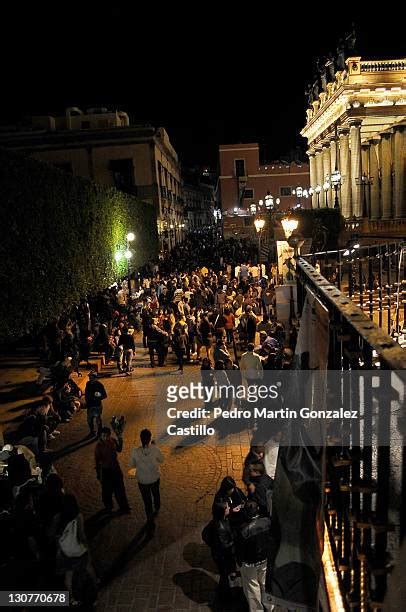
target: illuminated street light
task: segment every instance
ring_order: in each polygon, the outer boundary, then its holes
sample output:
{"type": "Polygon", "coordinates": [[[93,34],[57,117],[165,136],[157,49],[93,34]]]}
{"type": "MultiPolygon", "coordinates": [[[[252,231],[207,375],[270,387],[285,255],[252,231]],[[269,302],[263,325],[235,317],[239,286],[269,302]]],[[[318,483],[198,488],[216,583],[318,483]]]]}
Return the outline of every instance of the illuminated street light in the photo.
{"type": "Polygon", "coordinates": [[[115,260],[117,263],[120,262],[123,256],[122,252],[118,251],[116,251],[114,256],[115,260]]]}
{"type": "Polygon", "coordinates": [[[319,184],[317,184],[315,188],[315,192],[317,195],[317,208],[320,208],[320,193],[322,189],[321,185],[319,184]]]}
{"type": "Polygon", "coordinates": [[[250,211],[252,215],[256,214],[257,210],[257,204],[256,206],[255,202],[252,202],[250,206],[250,211]]]}
{"type": "Polygon", "coordinates": [[[265,219],[259,217],[254,220],[254,225],[257,232],[258,238],[258,261],[259,265],[260,277],[262,276],[261,257],[261,238],[262,230],[264,229],[265,225],[265,219]]]}
{"type": "Polygon", "coordinates": [[[127,241],[130,242],[134,241],[135,239],[135,234],[133,232],[129,232],[127,235],[127,241]]]}
{"type": "Polygon", "coordinates": [[[297,228],[298,226],[298,220],[294,218],[290,217],[284,217],[281,221],[282,226],[286,237],[287,240],[297,228]]]}
{"type": "Polygon", "coordinates": [[[341,174],[337,168],[332,173],[330,179],[335,192],[335,201],[334,208],[339,208],[338,191],[339,187],[341,186],[342,180],[341,174]]]}
{"type": "Polygon", "coordinates": [[[272,210],[274,205],[274,199],[272,195],[268,192],[266,196],[265,197],[265,206],[268,211],[272,210]]]}
{"type": "Polygon", "coordinates": [[[130,260],[132,258],[132,254],[131,250],[127,249],[124,253],[124,257],[128,260],[130,260]]]}
{"type": "Polygon", "coordinates": [[[265,220],[261,218],[257,218],[259,219],[255,219],[254,224],[257,232],[261,232],[263,229],[265,225],[265,220]]]}
{"type": "Polygon", "coordinates": [[[327,178],[323,185],[323,188],[325,196],[325,207],[328,208],[328,204],[327,193],[330,188],[330,184],[327,178]]]}

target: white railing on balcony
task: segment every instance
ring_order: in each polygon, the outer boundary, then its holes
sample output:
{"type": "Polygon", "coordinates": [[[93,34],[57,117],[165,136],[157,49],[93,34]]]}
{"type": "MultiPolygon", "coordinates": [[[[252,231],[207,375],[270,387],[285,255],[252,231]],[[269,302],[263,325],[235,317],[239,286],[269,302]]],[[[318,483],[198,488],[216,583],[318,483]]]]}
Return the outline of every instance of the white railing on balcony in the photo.
{"type": "Polygon", "coordinates": [[[393,71],[406,70],[406,59],[401,59],[397,60],[387,60],[365,61],[361,61],[361,72],[372,72],[389,71],[393,71]]]}

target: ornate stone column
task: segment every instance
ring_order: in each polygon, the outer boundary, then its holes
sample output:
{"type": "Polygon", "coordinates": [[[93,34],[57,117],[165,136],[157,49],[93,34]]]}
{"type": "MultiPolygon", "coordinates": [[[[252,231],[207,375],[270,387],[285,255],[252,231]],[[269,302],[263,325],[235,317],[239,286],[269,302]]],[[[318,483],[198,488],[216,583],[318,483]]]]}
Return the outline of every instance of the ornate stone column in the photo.
{"type": "Polygon", "coordinates": [[[379,219],[381,215],[380,202],[380,176],[379,153],[379,149],[380,139],[375,138],[370,141],[369,170],[370,176],[373,180],[370,189],[371,198],[370,207],[370,215],[371,219],[379,219]]]}
{"type": "Polygon", "coordinates": [[[352,209],[353,213],[357,218],[362,217],[362,193],[361,178],[362,174],[361,157],[361,134],[360,130],[362,121],[358,119],[350,120],[350,136],[351,158],[351,181],[352,203],[352,209]]]}
{"type": "MultiPolygon", "coordinates": [[[[322,148],[319,144],[315,148],[316,170],[316,184],[318,184],[322,185],[323,183],[323,157],[322,148]]],[[[316,201],[317,203],[317,199],[316,197],[316,201]]]]}
{"type": "Polygon", "coordinates": [[[396,218],[406,218],[406,182],[405,178],[406,170],[406,126],[402,125],[394,128],[394,182],[393,189],[394,213],[396,218]]]}
{"type": "Polygon", "coordinates": [[[364,203],[366,210],[366,216],[370,218],[370,170],[369,155],[370,157],[369,142],[361,143],[361,156],[362,174],[365,180],[363,182],[361,190],[362,206],[362,210],[364,210],[364,203]]]}
{"type": "MultiPolygon", "coordinates": [[[[316,167],[315,152],[314,150],[311,146],[307,152],[308,158],[309,156],[310,172],[310,187],[313,187],[313,190],[316,184],[317,180],[316,179],[316,167]]],[[[316,208],[317,206],[317,201],[316,194],[312,194],[312,208],[316,208]]]]}
{"type": "MultiPolygon", "coordinates": [[[[330,141],[328,140],[322,142],[323,167],[323,181],[321,184],[322,188],[326,180],[330,181],[331,169],[330,145],[330,141]]],[[[329,189],[326,194],[322,190],[322,206],[325,206],[326,196],[327,194],[327,203],[328,207],[332,208],[331,194],[331,190],[329,189]]]]}
{"type": "Polygon", "coordinates": [[[340,199],[341,211],[344,217],[348,218],[352,216],[352,205],[351,182],[351,163],[349,143],[349,128],[345,127],[341,127],[339,130],[339,141],[340,163],[340,170],[342,182],[341,189],[341,195],[340,199]]]}
{"type": "Polygon", "coordinates": [[[380,144],[381,152],[381,185],[382,207],[382,219],[390,219],[393,217],[392,206],[392,178],[391,174],[392,168],[391,137],[391,133],[387,132],[381,133],[381,146],[380,144]]]}

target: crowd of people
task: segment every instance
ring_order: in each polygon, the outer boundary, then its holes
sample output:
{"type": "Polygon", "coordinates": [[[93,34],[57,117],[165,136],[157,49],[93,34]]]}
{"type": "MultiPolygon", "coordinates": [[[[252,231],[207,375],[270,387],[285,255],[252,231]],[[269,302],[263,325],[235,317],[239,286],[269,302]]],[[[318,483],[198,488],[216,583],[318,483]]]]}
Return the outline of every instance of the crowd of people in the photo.
{"type": "Polygon", "coordinates": [[[247,601],[250,612],[273,608],[267,601],[267,596],[265,592],[267,565],[272,562],[272,556],[275,551],[275,538],[271,529],[272,501],[274,482],[272,477],[267,474],[264,462],[265,446],[253,445],[244,462],[244,469],[241,477],[245,487],[245,491],[238,487],[234,479],[230,476],[225,477],[214,497],[212,512],[212,519],[202,531],[202,539],[210,547],[212,556],[217,565],[220,577],[219,586],[219,598],[231,602],[238,593],[237,588],[241,586],[247,601]]]}
{"type": "MultiPolygon", "coordinates": [[[[132,375],[136,333],[141,333],[143,346],[152,368],[176,363],[180,374],[185,366],[198,367],[204,384],[211,385],[215,376],[226,376],[231,369],[246,378],[251,371],[286,369],[290,367],[296,338],[296,326],[277,321],[275,300],[276,268],[249,263],[250,247],[234,240],[221,242],[213,248],[201,238],[193,237],[175,249],[170,258],[158,261],[142,270],[129,289],[127,284],[116,285],[85,298],[66,315],[48,322],[39,335],[38,347],[43,363],[37,378],[39,399],[29,407],[20,426],[8,435],[0,455],[1,477],[0,513],[2,583],[8,589],[21,578],[28,588],[53,586],[61,576],[73,602],[95,599],[97,582],[90,558],[82,517],[74,495],[64,490],[63,483],[53,464],[52,441],[69,431],[59,425],[77,418],[86,409],[89,438],[97,438],[95,457],[96,474],[101,486],[102,503],[107,513],[112,511],[114,497],[121,514],[131,513],[118,458],[123,446],[122,431],[114,438],[102,417],[103,401],[107,396],[104,386],[89,361],[92,352],[104,353],[106,362],[116,366],[118,375],[132,375]],[[90,368],[89,379],[83,392],[72,374],[82,375],[83,366],[90,368]]],[[[220,573],[220,590],[223,594],[239,572],[251,610],[263,586],[264,564],[268,557],[272,480],[265,473],[260,448],[253,448],[242,477],[247,489],[244,494],[230,477],[225,478],[214,500],[210,545],[220,573]]],[[[159,466],[163,458],[147,429],[141,432],[141,447],[132,451],[131,464],[135,469],[150,531],[154,529],[154,518],[160,509],[159,466]]]]}

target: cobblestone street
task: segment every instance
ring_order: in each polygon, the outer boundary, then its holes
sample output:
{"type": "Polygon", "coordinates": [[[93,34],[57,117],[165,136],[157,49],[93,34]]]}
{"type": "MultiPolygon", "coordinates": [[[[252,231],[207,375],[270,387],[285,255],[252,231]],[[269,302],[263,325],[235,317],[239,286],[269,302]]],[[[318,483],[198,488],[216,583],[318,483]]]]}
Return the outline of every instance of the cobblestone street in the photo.
{"type": "MultiPolygon", "coordinates": [[[[66,425],[61,425],[62,435],[51,443],[51,449],[57,451],[56,467],[64,481],[66,490],[76,495],[87,523],[94,565],[102,583],[96,610],[138,611],[143,610],[200,610],[217,609],[215,602],[215,593],[218,576],[208,548],[201,540],[201,530],[210,518],[213,496],[222,478],[228,474],[241,483],[242,464],[249,447],[249,432],[241,432],[230,435],[217,444],[215,438],[206,439],[193,446],[171,448],[160,442],[165,459],[162,469],[161,484],[162,505],[153,538],[145,532],[145,513],[136,480],[128,474],[131,447],[139,445],[139,434],[142,428],[149,427],[155,436],[155,401],[158,385],[173,382],[176,368],[170,354],[168,367],[151,369],[145,349],[138,343],[132,377],[118,375],[116,368],[104,367],[101,376],[108,395],[104,403],[103,422],[108,425],[113,415],[125,415],[127,423],[124,435],[124,448],[120,458],[132,513],[127,516],[114,515],[107,517],[102,512],[101,492],[94,465],[95,442],[86,438],[88,431],[85,410],[66,425]]],[[[236,603],[231,609],[239,609],[236,603]]],[[[197,371],[196,365],[189,368],[197,371]]]]}

